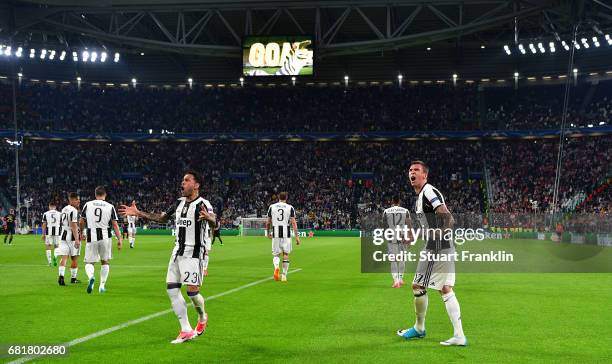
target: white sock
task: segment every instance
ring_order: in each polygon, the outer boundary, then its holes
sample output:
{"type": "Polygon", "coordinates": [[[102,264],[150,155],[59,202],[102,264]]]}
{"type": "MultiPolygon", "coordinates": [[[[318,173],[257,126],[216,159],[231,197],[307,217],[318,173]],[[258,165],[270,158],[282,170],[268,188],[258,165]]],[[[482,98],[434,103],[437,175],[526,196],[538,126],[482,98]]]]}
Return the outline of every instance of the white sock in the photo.
{"type": "Polygon", "coordinates": [[[94,275],[95,269],[93,264],[89,264],[89,263],[85,265],[85,269],[88,279],[90,279],[94,277],[94,275]]]}
{"type": "Polygon", "coordinates": [[[398,278],[400,281],[403,280],[403,275],[404,274],[400,273],[398,274],[398,278]]]}
{"type": "Polygon", "coordinates": [[[414,302],[416,318],[415,328],[421,332],[425,331],[425,318],[428,306],[428,296],[426,293],[418,297],[415,296],[414,302]]]}
{"type": "Polygon", "coordinates": [[[100,287],[104,287],[107,280],[109,273],[110,267],[107,263],[106,265],[102,265],[100,271],[100,287]]]}
{"type": "Polygon", "coordinates": [[[187,306],[183,296],[181,292],[180,288],[172,288],[167,290],[167,292],[171,302],[172,307],[180,323],[181,327],[181,331],[186,332],[193,331],[189,323],[187,315],[187,306]]]}
{"type": "Polygon", "coordinates": [[[70,269],[71,273],[71,278],[77,278],[78,268],[72,268],[70,269]]]}
{"type": "Polygon", "coordinates": [[[280,261],[280,257],[276,256],[274,256],[273,259],[273,264],[276,270],[277,269],[279,268],[280,261]]]}
{"type": "Polygon", "coordinates": [[[62,277],[65,275],[65,266],[61,266],[60,264],[59,269],[59,276],[63,276],[62,277]]]}
{"type": "Polygon", "coordinates": [[[51,263],[52,259],[51,252],[50,250],[46,250],[46,256],[49,264],[51,263]]]}
{"type": "Polygon", "coordinates": [[[204,304],[205,302],[203,297],[199,292],[195,295],[191,295],[188,291],[188,294],[190,298],[193,303],[195,309],[198,313],[198,316],[199,322],[203,322],[206,320],[207,316],[205,310],[205,306],[204,304]]]}
{"type": "Polygon", "coordinates": [[[449,292],[449,293],[442,295],[446,308],[448,314],[454,329],[454,337],[463,337],[464,335],[462,327],[460,308],[459,304],[454,292],[449,292]]]}
{"type": "Polygon", "coordinates": [[[287,275],[289,266],[289,260],[287,259],[288,260],[283,260],[282,269],[282,275],[285,276],[287,275]]]}
{"type": "Polygon", "coordinates": [[[53,251],[53,253],[56,258],[58,257],[58,253],[56,252],[58,252],[58,248],[55,248],[53,251]]]}
{"type": "Polygon", "coordinates": [[[206,270],[207,270],[209,261],[209,258],[208,254],[205,254],[203,261],[203,269],[206,270]]]}
{"type": "Polygon", "coordinates": [[[134,238],[131,238],[130,236],[129,241],[130,245],[134,245],[134,238]]]}
{"type": "Polygon", "coordinates": [[[394,282],[398,282],[398,277],[397,273],[392,273],[392,275],[394,282]]]}

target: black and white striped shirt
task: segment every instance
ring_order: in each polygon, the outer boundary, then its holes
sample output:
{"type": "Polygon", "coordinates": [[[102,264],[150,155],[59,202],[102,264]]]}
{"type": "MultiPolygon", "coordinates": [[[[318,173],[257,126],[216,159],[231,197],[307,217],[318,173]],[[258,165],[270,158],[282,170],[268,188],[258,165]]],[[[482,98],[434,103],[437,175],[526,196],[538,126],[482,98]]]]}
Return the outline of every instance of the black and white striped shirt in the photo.
{"type": "Polygon", "coordinates": [[[46,232],[45,232],[47,236],[59,236],[61,228],[60,224],[61,216],[57,210],[53,209],[46,212],[43,215],[42,221],[46,224],[46,232]]]}
{"type": "Polygon", "coordinates": [[[209,201],[201,197],[199,197],[192,201],[188,201],[184,196],[178,199],[176,204],[166,211],[166,215],[175,217],[175,226],[176,232],[175,247],[173,251],[173,255],[203,259],[205,251],[205,241],[210,238],[210,228],[207,222],[199,219],[200,212],[205,208],[208,213],[213,213],[213,208],[209,201]]]}
{"type": "MultiPolygon", "coordinates": [[[[74,237],[72,232],[71,223],[78,223],[78,211],[74,206],[68,205],[62,209],[60,217],[61,223],[61,241],[75,241],[79,237],[74,237]]],[[[77,231],[78,233],[78,226],[77,231]]]]}
{"type": "Polygon", "coordinates": [[[291,238],[291,218],[295,218],[296,215],[293,206],[284,202],[279,202],[269,206],[267,215],[271,220],[272,225],[273,229],[273,238],[291,238]]]}
{"type": "Polygon", "coordinates": [[[113,205],[103,200],[93,200],[86,203],[83,207],[81,218],[86,221],[86,234],[87,242],[98,241],[110,238],[112,237],[112,221],[118,221],[118,216],[113,205]]]}
{"type": "MultiPolygon", "coordinates": [[[[417,198],[416,202],[415,211],[422,229],[442,229],[444,225],[443,217],[435,214],[436,209],[445,204],[445,199],[438,189],[427,183],[422,188],[417,198]]],[[[431,237],[427,242],[426,249],[433,250],[447,249],[451,247],[450,242],[445,239],[439,239],[439,235],[430,234],[436,238],[431,237]]]]}

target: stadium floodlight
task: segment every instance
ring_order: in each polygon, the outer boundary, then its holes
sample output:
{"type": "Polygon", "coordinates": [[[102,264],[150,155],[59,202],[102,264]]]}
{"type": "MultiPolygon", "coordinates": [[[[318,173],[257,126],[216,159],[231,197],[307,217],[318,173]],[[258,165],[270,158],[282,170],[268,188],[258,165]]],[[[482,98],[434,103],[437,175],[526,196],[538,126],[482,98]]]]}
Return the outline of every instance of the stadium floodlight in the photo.
{"type": "Polygon", "coordinates": [[[95,51],[91,53],[91,62],[96,62],[98,57],[97,51],[96,53],[95,51]]]}
{"type": "Polygon", "coordinates": [[[568,44],[564,41],[561,42],[563,47],[566,51],[569,51],[570,48],[568,44]]]}
{"type": "Polygon", "coordinates": [[[456,80],[458,76],[456,73],[452,75],[452,77],[455,81],[456,80]]]}
{"type": "Polygon", "coordinates": [[[575,46],[576,50],[580,50],[581,47],[580,46],[578,42],[577,41],[573,41],[574,45],[574,48],[575,46]]]}
{"type": "Polygon", "coordinates": [[[398,74],[397,78],[399,78],[397,79],[401,81],[403,79],[403,75],[402,74],[398,74]]]}
{"type": "Polygon", "coordinates": [[[522,54],[526,54],[526,51],[523,45],[524,44],[519,44],[519,47],[518,45],[519,50],[521,53],[522,54]]]}
{"type": "Polygon", "coordinates": [[[17,58],[21,58],[22,56],[23,49],[22,47],[18,47],[17,51],[16,51],[15,55],[17,58]]]}
{"type": "Polygon", "coordinates": [[[189,84],[193,83],[193,79],[192,78],[188,78],[188,83],[191,83],[189,84]]]}
{"type": "Polygon", "coordinates": [[[587,127],[589,128],[593,128],[593,124],[588,124],[587,127]]]}
{"type": "Polygon", "coordinates": [[[345,81],[348,81],[349,80],[349,76],[347,75],[345,75],[344,78],[345,81]]]}
{"type": "Polygon", "coordinates": [[[6,46],[6,49],[4,51],[4,55],[7,56],[11,56],[11,52],[12,50],[11,46],[6,46]]]}
{"type": "Polygon", "coordinates": [[[240,77],[239,80],[240,82],[244,82],[244,78],[242,77],[240,77]]]}
{"type": "Polygon", "coordinates": [[[56,52],[55,50],[51,50],[49,57],[49,60],[53,60],[55,56],[56,52]]]}
{"type": "Polygon", "coordinates": [[[115,63],[119,62],[120,56],[120,55],[117,51],[114,55],[114,61],[115,63]]]}
{"type": "Polygon", "coordinates": [[[40,55],[40,59],[44,59],[43,60],[46,58],[47,51],[46,49],[42,49],[40,55]]]}
{"type": "Polygon", "coordinates": [[[612,39],[608,33],[607,35],[606,33],[605,38],[608,44],[612,46],[612,39]]]}
{"type": "Polygon", "coordinates": [[[601,125],[605,125],[605,123],[606,122],[603,121],[599,122],[600,127],[601,125]]]}
{"type": "Polygon", "coordinates": [[[23,74],[20,72],[17,74],[19,78],[23,77],[23,74]]]}
{"type": "Polygon", "coordinates": [[[518,72],[514,72],[514,77],[517,78],[519,77],[519,73],[518,72]]]}
{"type": "Polygon", "coordinates": [[[82,58],[81,56],[82,61],[86,63],[87,62],[88,62],[90,55],[89,51],[83,51],[82,54],[82,58]]]}
{"type": "Polygon", "coordinates": [[[35,49],[30,49],[30,56],[28,57],[33,58],[35,57],[35,49]]]}
{"type": "Polygon", "coordinates": [[[510,49],[508,45],[504,45],[504,49],[507,55],[511,55],[511,53],[510,49]]]}
{"type": "Polygon", "coordinates": [[[551,53],[554,53],[556,51],[555,44],[555,43],[551,41],[550,43],[549,41],[549,49],[551,53]]]}
{"type": "Polygon", "coordinates": [[[486,48],[485,45],[481,45],[480,47],[481,49],[485,49],[486,48]]]}
{"type": "Polygon", "coordinates": [[[574,67],[573,72],[575,75],[578,73],[578,69],[576,68],[575,69],[574,67]]]}
{"type": "Polygon", "coordinates": [[[100,60],[103,64],[106,61],[107,57],[107,52],[103,51],[100,56],[100,60]]]}
{"type": "Polygon", "coordinates": [[[136,78],[132,78],[131,81],[134,86],[137,82],[137,79],[136,78]]]}
{"type": "Polygon", "coordinates": [[[541,53],[545,53],[545,48],[544,48],[542,43],[540,41],[538,44],[538,49],[539,49],[541,53]]]}
{"type": "Polygon", "coordinates": [[[534,43],[530,43],[529,46],[529,48],[532,53],[532,54],[536,54],[537,52],[534,45],[532,44],[534,43]]]}
{"type": "Polygon", "coordinates": [[[65,50],[61,52],[60,56],[59,60],[60,58],[60,61],[63,61],[64,60],[66,55],[66,51],[65,50]]]}
{"type": "Polygon", "coordinates": [[[584,47],[584,48],[588,49],[589,48],[589,44],[586,38],[581,38],[581,41],[584,47]]]}
{"type": "Polygon", "coordinates": [[[427,51],[431,51],[431,47],[427,47],[426,49],[427,51]]]}

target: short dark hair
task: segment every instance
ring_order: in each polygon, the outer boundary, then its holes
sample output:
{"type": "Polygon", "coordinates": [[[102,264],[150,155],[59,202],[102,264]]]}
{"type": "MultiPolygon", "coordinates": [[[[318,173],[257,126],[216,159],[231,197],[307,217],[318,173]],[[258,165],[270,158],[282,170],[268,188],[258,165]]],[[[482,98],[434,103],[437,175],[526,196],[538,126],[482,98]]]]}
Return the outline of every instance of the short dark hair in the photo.
{"type": "Polygon", "coordinates": [[[196,182],[201,185],[202,185],[202,177],[198,172],[193,169],[189,169],[184,172],[184,175],[188,174],[192,175],[195,181],[196,182]]]}
{"type": "Polygon", "coordinates": [[[414,165],[416,164],[421,165],[425,173],[428,173],[429,171],[429,166],[424,162],[420,160],[414,160],[416,161],[412,161],[410,165],[414,165]]]}
{"type": "Polygon", "coordinates": [[[392,196],[391,200],[393,204],[399,204],[400,201],[400,197],[397,195],[393,195],[395,196],[392,196]]]}
{"type": "Polygon", "coordinates": [[[288,194],[287,192],[280,192],[279,195],[279,200],[287,200],[288,194]]]}
{"type": "Polygon", "coordinates": [[[68,195],[68,199],[70,200],[79,198],[79,197],[78,193],[74,192],[69,192],[68,195]]]}
{"type": "Polygon", "coordinates": [[[52,202],[49,202],[48,206],[52,207],[56,207],[57,206],[55,202],[54,201],[50,201],[52,202]]]}
{"type": "Polygon", "coordinates": [[[106,195],[106,191],[104,186],[97,186],[95,189],[95,195],[98,196],[102,196],[106,195]]]}

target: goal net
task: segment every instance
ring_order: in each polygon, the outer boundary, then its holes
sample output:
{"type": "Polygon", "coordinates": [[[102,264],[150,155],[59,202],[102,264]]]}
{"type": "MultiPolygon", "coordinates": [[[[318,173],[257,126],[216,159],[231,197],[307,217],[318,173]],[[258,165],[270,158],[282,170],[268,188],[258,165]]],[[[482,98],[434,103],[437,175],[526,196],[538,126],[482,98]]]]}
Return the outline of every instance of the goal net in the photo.
{"type": "Polygon", "coordinates": [[[240,225],[240,236],[265,236],[265,225],[268,218],[242,218],[240,225]]]}

